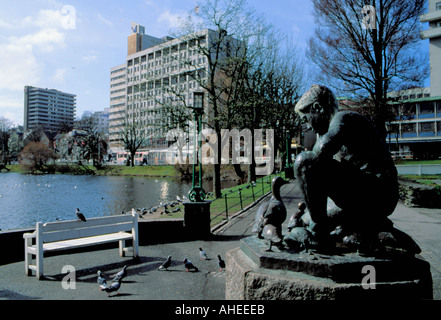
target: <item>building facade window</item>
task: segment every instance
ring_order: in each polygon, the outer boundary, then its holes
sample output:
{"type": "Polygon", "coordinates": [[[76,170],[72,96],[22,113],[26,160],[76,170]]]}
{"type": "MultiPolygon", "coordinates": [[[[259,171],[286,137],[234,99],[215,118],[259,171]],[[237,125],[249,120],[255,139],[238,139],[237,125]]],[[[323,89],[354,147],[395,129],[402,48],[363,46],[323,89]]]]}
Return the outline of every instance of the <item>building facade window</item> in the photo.
{"type": "Polygon", "coordinates": [[[422,137],[426,137],[435,136],[435,122],[422,122],[420,123],[419,124],[419,136],[422,137]]]}
{"type": "Polygon", "coordinates": [[[428,102],[424,102],[420,103],[419,108],[419,118],[431,118],[435,117],[435,113],[434,104],[432,101],[426,101],[428,102]]]}
{"type": "Polygon", "coordinates": [[[403,123],[401,126],[401,134],[402,138],[406,138],[415,137],[417,136],[416,127],[416,123],[403,123]]]}

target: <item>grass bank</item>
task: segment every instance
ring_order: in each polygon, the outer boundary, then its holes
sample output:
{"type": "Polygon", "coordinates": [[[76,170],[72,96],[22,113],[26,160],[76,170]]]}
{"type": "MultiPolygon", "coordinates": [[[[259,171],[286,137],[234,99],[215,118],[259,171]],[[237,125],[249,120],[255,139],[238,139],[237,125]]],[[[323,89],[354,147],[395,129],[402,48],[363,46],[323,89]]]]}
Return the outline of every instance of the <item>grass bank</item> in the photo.
{"type": "Polygon", "coordinates": [[[174,166],[136,166],[132,167],[128,166],[107,166],[101,170],[95,170],[96,174],[114,175],[125,176],[141,176],[162,177],[176,177],[180,174],[176,171],[174,166]]]}
{"type": "Polygon", "coordinates": [[[399,159],[401,160],[396,160],[394,161],[396,165],[426,165],[441,164],[441,159],[429,160],[407,160],[399,159]]]}
{"type": "MultiPolygon", "coordinates": [[[[104,166],[100,169],[97,169],[91,165],[83,165],[84,170],[78,170],[79,166],[75,164],[57,164],[56,174],[84,174],[107,175],[133,176],[168,177],[177,177],[179,175],[174,166],[134,166],[136,167],[114,165],[104,166]]],[[[10,172],[14,172],[26,174],[27,173],[19,164],[7,165],[10,172]]],[[[1,172],[7,172],[9,171],[4,170],[1,172]]]]}

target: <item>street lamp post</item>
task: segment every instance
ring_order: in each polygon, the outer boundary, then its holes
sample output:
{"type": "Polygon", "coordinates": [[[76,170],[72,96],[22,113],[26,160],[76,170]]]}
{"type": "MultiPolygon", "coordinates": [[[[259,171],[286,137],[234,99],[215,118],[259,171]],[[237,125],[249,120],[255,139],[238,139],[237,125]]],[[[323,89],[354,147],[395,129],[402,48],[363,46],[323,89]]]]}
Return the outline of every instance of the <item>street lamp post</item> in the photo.
{"type": "Polygon", "coordinates": [[[204,189],[202,187],[202,164],[199,157],[201,151],[202,143],[201,139],[202,123],[202,116],[204,112],[204,107],[203,103],[204,99],[204,92],[194,92],[194,104],[192,108],[194,113],[194,121],[195,125],[194,134],[193,166],[192,181],[192,188],[189,192],[189,196],[188,197],[191,202],[200,202],[204,200],[206,196],[204,189]],[[196,178],[196,168],[198,165],[198,178],[196,178]]]}
{"type": "Polygon", "coordinates": [[[194,120],[195,124],[194,137],[193,166],[192,183],[192,187],[188,194],[189,201],[184,201],[184,227],[189,237],[199,239],[209,237],[211,233],[210,225],[211,221],[210,216],[210,207],[211,201],[205,200],[206,194],[202,186],[202,164],[199,155],[201,151],[202,143],[201,137],[202,125],[202,116],[204,112],[204,92],[194,92],[194,104],[192,108],[194,113],[194,120]],[[196,167],[198,167],[198,173],[196,173],[196,167]]]}

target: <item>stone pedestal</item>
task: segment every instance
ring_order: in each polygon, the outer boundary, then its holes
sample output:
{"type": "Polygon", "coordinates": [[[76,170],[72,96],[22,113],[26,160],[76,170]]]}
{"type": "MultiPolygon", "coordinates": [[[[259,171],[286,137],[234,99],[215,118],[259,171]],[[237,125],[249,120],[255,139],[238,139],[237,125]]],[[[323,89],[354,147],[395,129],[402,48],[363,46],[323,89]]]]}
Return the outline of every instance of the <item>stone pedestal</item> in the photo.
{"type": "Polygon", "coordinates": [[[196,239],[204,239],[211,235],[210,221],[210,207],[211,201],[193,202],[188,201],[184,201],[184,230],[191,238],[196,239]]]}
{"type": "Polygon", "coordinates": [[[421,259],[413,257],[404,257],[391,259],[364,257],[357,253],[342,253],[338,255],[329,255],[303,252],[299,253],[292,253],[284,251],[272,252],[265,251],[269,246],[253,236],[241,240],[240,247],[226,253],[226,299],[231,300],[320,300],[359,299],[432,299],[432,280],[429,263],[421,259]]]}

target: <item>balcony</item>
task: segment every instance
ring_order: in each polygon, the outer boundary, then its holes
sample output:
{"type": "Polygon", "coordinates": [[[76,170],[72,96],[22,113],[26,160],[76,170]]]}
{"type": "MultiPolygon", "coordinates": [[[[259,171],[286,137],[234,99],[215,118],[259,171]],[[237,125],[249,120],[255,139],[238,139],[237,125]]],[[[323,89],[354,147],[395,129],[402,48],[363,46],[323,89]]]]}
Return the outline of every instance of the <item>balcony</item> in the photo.
{"type": "Polygon", "coordinates": [[[420,20],[422,23],[427,22],[435,21],[437,20],[441,20],[441,10],[435,10],[437,11],[430,12],[426,14],[424,14],[420,16],[420,20]]]}
{"type": "Polygon", "coordinates": [[[420,32],[420,35],[421,39],[429,39],[434,38],[441,37],[441,27],[436,27],[438,28],[433,28],[426,30],[420,32]]]}

